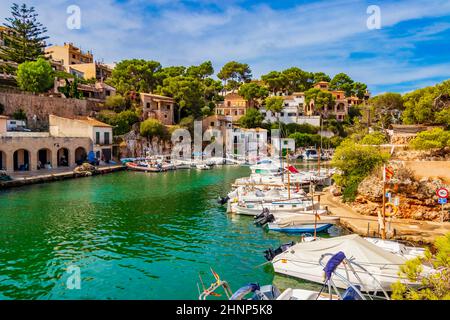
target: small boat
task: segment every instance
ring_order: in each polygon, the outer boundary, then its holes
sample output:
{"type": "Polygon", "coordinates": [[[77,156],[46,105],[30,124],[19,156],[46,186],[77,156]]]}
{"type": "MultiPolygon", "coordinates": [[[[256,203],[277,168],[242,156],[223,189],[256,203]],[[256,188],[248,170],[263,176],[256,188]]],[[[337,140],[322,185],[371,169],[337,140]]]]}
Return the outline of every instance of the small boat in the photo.
{"type": "Polygon", "coordinates": [[[196,168],[199,170],[211,170],[212,168],[212,167],[206,164],[200,164],[196,165],[196,168]]]}
{"type": "Polygon", "coordinates": [[[316,232],[318,233],[327,231],[331,227],[339,222],[339,217],[330,216],[326,215],[321,215],[316,217],[310,214],[296,214],[285,217],[279,218],[275,218],[274,222],[269,222],[267,226],[269,230],[274,231],[289,233],[312,233],[316,232]]]}
{"type": "MultiPolygon", "coordinates": [[[[324,268],[319,262],[324,255],[329,255],[338,252],[343,252],[346,256],[351,257],[351,261],[361,267],[352,274],[349,274],[349,278],[347,282],[340,277],[333,283],[339,288],[347,289],[348,281],[355,283],[359,283],[363,292],[368,292],[378,290],[380,286],[384,290],[391,291],[391,285],[399,280],[398,274],[400,266],[404,265],[408,259],[402,256],[387,251],[355,234],[352,235],[344,236],[317,241],[298,243],[282,253],[275,256],[272,261],[273,266],[276,273],[282,274],[318,283],[322,283],[322,277],[321,272],[324,268]],[[373,282],[375,277],[377,283],[373,282]]],[[[348,267],[344,264],[337,267],[337,273],[342,274],[349,273],[348,267]]],[[[424,266],[424,272],[429,272],[431,268],[424,266]]],[[[411,285],[415,283],[406,282],[411,285]]]]}
{"type": "Polygon", "coordinates": [[[168,169],[170,168],[165,168],[161,165],[162,166],[151,166],[150,164],[142,163],[127,162],[125,165],[126,165],[127,169],[134,171],[147,172],[162,172],[170,170],[168,169]]]}
{"type": "Polygon", "coordinates": [[[318,214],[325,214],[328,212],[325,210],[321,210],[318,203],[314,203],[309,200],[287,200],[283,201],[279,201],[267,203],[255,203],[251,202],[229,203],[229,212],[237,214],[255,216],[260,214],[265,209],[269,209],[270,212],[274,214],[277,213],[295,213],[318,214]]]}
{"type": "Polygon", "coordinates": [[[302,157],[303,155],[303,160],[310,161],[318,161],[319,159],[319,155],[316,149],[307,149],[303,152],[302,157]]]}

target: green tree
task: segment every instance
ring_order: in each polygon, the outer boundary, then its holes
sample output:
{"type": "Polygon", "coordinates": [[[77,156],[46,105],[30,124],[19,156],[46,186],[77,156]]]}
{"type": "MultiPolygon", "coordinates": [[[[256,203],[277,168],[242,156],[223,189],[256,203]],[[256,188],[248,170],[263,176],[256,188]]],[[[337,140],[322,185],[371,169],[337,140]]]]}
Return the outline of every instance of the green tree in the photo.
{"type": "Polygon", "coordinates": [[[406,262],[400,269],[400,274],[401,279],[392,285],[392,300],[450,300],[450,232],[445,235],[437,238],[434,244],[437,252],[433,255],[429,249],[427,248],[423,257],[419,257],[406,262]],[[427,274],[423,274],[423,264],[428,264],[433,266],[435,271],[427,274]],[[401,281],[405,279],[413,283],[419,282],[422,285],[412,287],[401,281]]]}
{"type": "Polygon", "coordinates": [[[198,66],[192,66],[187,69],[186,74],[188,76],[189,76],[201,79],[205,79],[209,77],[214,74],[214,69],[211,61],[207,61],[198,66]]]}
{"type": "Polygon", "coordinates": [[[83,94],[82,92],[78,90],[79,80],[76,76],[72,81],[69,81],[69,79],[65,79],[66,85],[63,87],[59,87],[58,90],[61,93],[67,98],[76,99],[81,99],[83,98],[83,94]]]}
{"type": "Polygon", "coordinates": [[[387,139],[386,135],[380,132],[376,131],[377,132],[370,133],[364,136],[362,140],[361,139],[361,144],[366,145],[381,145],[387,143],[387,139]]]}
{"type": "Polygon", "coordinates": [[[345,92],[346,96],[350,96],[353,94],[354,86],[353,88],[354,82],[347,74],[343,73],[339,73],[331,80],[330,85],[330,89],[335,90],[341,90],[345,92]]]}
{"type": "Polygon", "coordinates": [[[374,115],[374,120],[379,121],[382,126],[386,128],[396,120],[395,118],[404,108],[404,103],[403,98],[401,94],[388,92],[384,94],[378,95],[369,99],[368,103],[372,110],[372,114],[374,115]]]}
{"type": "Polygon", "coordinates": [[[148,138],[150,140],[155,139],[153,138],[166,139],[167,137],[167,130],[165,126],[159,121],[155,119],[148,119],[141,123],[140,128],[140,134],[144,137],[148,138]]]}
{"type": "Polygon", "coordinates": [[[44,92],[50,89],[53,85],[54,80],[53,77],[53,71],[50,63],[40,57],[37,61],[28,61],[23,63],[19,65],[17,73],[17,82],[19,86],[22,90],[35,93],[39,93],[44,92]]]}
{"type": "Polygon", "coordinates": [[[289,134],[289,138],[294,139],[297,147],[305,147],[316,146],[320,146],[321,142],[321,137],[319,134],[315,134],[303,133],[298,132],[290,135],[289,134]]]}
{"type": "Polygon", "coordinates": [[[240,118],[239,123],[243,128],[256,128],[261,127],[262,123],[264,119],[263,115],[256,109],[254,108],[249,108],[246,113],[245,115],[240,118]]]}
{"type": "Polygon", "coordinates": [[[354,82],[352,86],[352,91],[351,93],[360,99],[364,99],[365,95],[366,97],[367,86],[366,84],[359,82],[354,82]]]}
{"type": "Polygon", "coordinates": [[[120,112],[125,110],[127,105],[127,101],[126,100],[122,95],[118,94],[115,95],[107,97],[107,98],[105,102],[105,106],[109,108],[108,109],[112,110],[116,112],[120,112]]]}
{"type": "Polygon", "coordinates": [[[330,82],[331,80],[330,76],[322,72],[316,72],[318,73],[313,73],[314,84],[320,82],[330,82]]]}
{"type": "Polygon", "coordinates": [[[178,107],[179,119],[181,119],[182,113],[186,115],[192,115],[196,118],[202,114],[201,110],[206,104],[204,97],[205,89],[203,81],[196,78],[184,76],[178,76],[165,79],[162,86],[158,87],[158,92],[160,93],[174,98],[178,107]]]}
{"type": "Polygon", "coordinates": [[[303,92],[309,89],[313,86],[314,82],[314,74],[302,70],[296,67],[283,70],[282,74],[285,79],[286,86],[285,89],[291,94],[295,92],[303,92]]]}
{"type": "Polygon", "coordinates": [[[27,115],[24,111],[23,109],[19,108],[13,113],[12,117],[14,120],[25,121],[27,120],[27,115]]]}
{"type": "Polygon", "coordinates": [[[318,133],[320,128],[307,123],[301,124],[293,123],[291,123],[286,125],[284,130],[288,133],[286,134],[289,135],[293,133],[301,133],[316,134],[318,133]]]}
{"type": "Polygon", "coordinates": [[[333,108],[335,104],[335,100],[334,96],[330,93],[316,88],[312,88],[305,92],[305,102],[308,103],[312,100],[314,100],[314,103],[315,109],[323,115],[327,115],[327,111],[325,111],[333,108]]]}
{"type": "Polygon", "coordinates": [[[156,61],[150,61],[135,59],[131,60],[124,60],[118,63],[112,73],[112,75],[106,82],[117,89],[117,92],[123,95],[130,91],[149,93],[153,92],[161,82],[162,78],[161,69],[161,64],[156,61]]]}
{"type": "Polygon", "coordinates": [[[19,5],[14,3],[11,8],[11,13],[12,17],[6,19],[4,26],[12,32],[5,32],[4,35],[5,46],[0,46],[0,59],[2,60],[15,62],[19,64],[29,61],[34,61],[44,56],[45,42],[48,38],[45,34],[47,30],[37,19],[38,15],[35,11],[35,7],[29,7],[25,4],[19,5]]]}
{"type": "Polygon", "coordinates": [[[422,150],[437,149],[441,149],[446,147],[450,147],[450,131],[446,131],[441,128],[436,128],[429,131],[425,131],[418,133],[417,137],[410,142],[410,146],[414,149],[422,150]]]}
{"type": "Polygon", "coordinates": [[[265,108],[267,111],[271,111],[273,113],[278,115],[283,109],[284,105],[284,101],[283,97],[275,96],[270,96],[272,97],[267,97],[265,100],[265,108]]]}
{"type": "Polygon", "coordinates": [[[284,74],[280,72],[276,71],[272,71],[267,74],[261,76],[261,80],[265,83],[269,90],[274,94],[275,94],[280,91],[284,91],[286,89],[287,85],[287,80],[284,74]]]}
{"type": "Polygon", "coordinates": [[[381,152],[378,148],[370,146],[363,146],[354,142],[350,139],[346,139],[337,147],[332,160],[331,165],[339,170],[339,173],[334,175],[334,179],[337,185],[341,186],[343,189],[343,197],[344,201],[353,201],[357,194],[357,189],[362,180],[368,176],[373,170],[379,167],[389,159],[389,154],[381,152]]]}
{"type": "Polygon", "coordinates": [[[248,83],[243,83],[239,89],[238,94],[245,98],[247,100],[251,102],[251,105],[256,105],[258,100],[265,99],[268,95],[269,94],[267,88],[264,87],[256,83],[252,82],[248,83]]]}
{"type": "Polygon", "coordinates": [[[218,78],[225,82],[225,84],[231,83],[231,88],[235,90],[239,87],[239,84],[250,81],[252,77],[251,70],[248,64],[241,63],[234,61],[226,63],[218,74],[218,78]]]}

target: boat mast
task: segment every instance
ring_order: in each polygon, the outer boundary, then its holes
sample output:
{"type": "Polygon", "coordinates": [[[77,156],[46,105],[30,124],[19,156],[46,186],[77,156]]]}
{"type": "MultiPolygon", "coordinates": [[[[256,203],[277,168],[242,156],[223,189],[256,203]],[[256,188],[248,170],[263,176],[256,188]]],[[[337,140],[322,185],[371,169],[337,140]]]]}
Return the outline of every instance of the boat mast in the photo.
{"type": "Polygon", "coordinates": [[[289,163],[289,156],[287,152],[287,167],[288,183],[288,200],[292,199],[291,198],[290,180],[290,176],[289,163]]]}
{"type": "Polygon", "coordinates": [[[281,123],[279,119],[279,149],[281,162],[282,180],[283,186],[284,184],[284,172],[283,159],[282,150],[281,135],[282,137],[281,130],[281,123]]]}

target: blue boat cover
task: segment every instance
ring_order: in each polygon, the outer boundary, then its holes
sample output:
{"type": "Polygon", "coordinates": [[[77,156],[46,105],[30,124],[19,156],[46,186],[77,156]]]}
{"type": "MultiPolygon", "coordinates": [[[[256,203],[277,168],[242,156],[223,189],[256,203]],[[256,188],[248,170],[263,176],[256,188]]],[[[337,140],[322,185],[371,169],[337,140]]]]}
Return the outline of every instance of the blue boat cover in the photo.
{"type": "MultiPolygon", "coordinates": [[[[361,296],[357,293],[353,287],[348,287],[343,296],[343,300],[361,300],[361,296]]],[[[359,285],[355,285],[355,287],[359,290],[361,290],[361,288],[359,285]]]]}
{"type": "Polygon", "coordinates": [[[234,293],[230,299],[231,300],[242,300],[247,294],[260,290],[260,286],[257,284],[249,284],[239,289],[234,293]]]}
{"type": "Polygon", "coordinates": [[[91,162],[96,160],[96,157],[94,152],[92,151],[90,151],[88,155],[88,161],[91,162]]]}
{"type": "Polygon", "coordinates": [[[345,254],[341,251],[339,252],[330,258],[325,267],[323,270],[325,271],[326,279],[327,280],[329,280],[330,279],[332,274],[336,269],[341,262],[346,258],[345,254]]]}

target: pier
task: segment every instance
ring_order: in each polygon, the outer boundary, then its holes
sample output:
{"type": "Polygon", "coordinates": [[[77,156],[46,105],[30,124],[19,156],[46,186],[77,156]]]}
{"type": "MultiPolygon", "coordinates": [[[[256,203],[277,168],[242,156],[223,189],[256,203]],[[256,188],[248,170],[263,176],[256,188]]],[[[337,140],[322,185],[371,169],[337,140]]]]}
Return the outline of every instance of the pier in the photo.
{"type": "Polygon", "coordinates": [[[69,168],[61,169],[43,170],[19,173],[12,176],[13,180],[0,182],[0,190],[29,185],[63,180],[72,179],[90,176],[107,174],[124,170],[127,169],[122,165],[113,165],[109,166],[103,166],[97,167],[95,171],[90,174],[81,173],[77,173],[72,170],[75,168],[67,169],[69,168]]]}

